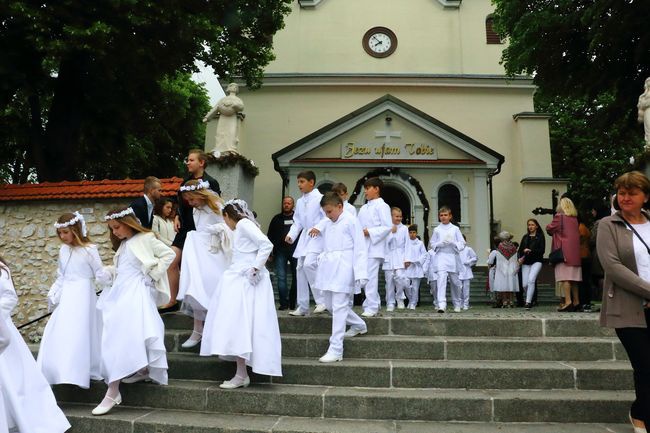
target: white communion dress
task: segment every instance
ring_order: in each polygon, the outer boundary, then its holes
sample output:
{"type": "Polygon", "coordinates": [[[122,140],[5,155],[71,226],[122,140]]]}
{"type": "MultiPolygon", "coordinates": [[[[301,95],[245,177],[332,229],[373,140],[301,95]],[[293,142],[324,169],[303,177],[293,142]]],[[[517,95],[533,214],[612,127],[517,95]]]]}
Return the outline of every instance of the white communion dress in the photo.
{"type": "Polygon", "coordinates": [[[238,221],[234,234],[233,258],[231,265],[222,275],[220,284],[210,303],[206,319],[200,353],[203,356],[218,355],[225,360],[233,360],[237,357],[244,358],[255,373],[273,376],[281,376],[281,344],[279,328],[270,276],[264,265],[274,246],[253,222],[245,218],[238,221]],[[254,267],[259,270],[261,279],[255,286],[249,283],[245,273],[254,267]]]}
{"type": "Polygon", "coordinates": [[[0,388],[1,398],[5,407],[6,422],[10,431],[17,431],[21,433],[60,433],[68,430],[70,425],[62,411],[58,407],[50,386],[45,379],[38,368],[33,356],[25,342],[11,320],[11,312],[17,303],[18,299],[8,270],[0,266],[0,320],[4,320],[6,325],[9,329],[10,343],[0,355],[0,388]]]}
{"type": "Polygon", "coordinates": [[[225,223],[222,216],[215,213],[207,206],[192,209],[196,230],[188,232],[183,249],[178,299],[183,301],[181,311],[199,320],[205,320],[207,308],[223,274],[230,264],[230,257],[231,231],[225,223]],[[215,243],[222,244],[215,247],[215,243]]]}
{"type": "Polygon", "coordinates": [[[96,308],[97,297],[94,281],[106,279],[96,245],[73,247],[62,245],[59,255],[57,278],[48,295],[48,299],[55,309],[44,330],[37,360],[37,365],[50,384],[73,384],[83,388],[89,388],[90,379],[97,380],[102,379],[100,372],[100,325],[96,308]]]}
{"type": "Polygon", "coordinates": [[[166,349],[164,345],[164,324],[157,310],[155,298],[156,292],[151,278],[143,273],[141,263],[128,245],[135,240],[135,236],[122,242],[116,254],[116,274],[111,288],[103,291],[96,306],[100,310],[103,324],[101,342],[101,372],[106,384],[131,375],[144,368],[148,368],[150,379],[159,384],[168,384],[166,349]]]}

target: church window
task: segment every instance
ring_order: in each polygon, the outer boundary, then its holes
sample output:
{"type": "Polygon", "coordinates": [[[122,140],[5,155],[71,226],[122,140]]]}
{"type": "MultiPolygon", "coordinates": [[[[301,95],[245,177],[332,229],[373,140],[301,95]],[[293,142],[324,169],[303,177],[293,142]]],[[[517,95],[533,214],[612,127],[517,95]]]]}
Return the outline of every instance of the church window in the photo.
{"type": "Polygon", "coordinates": [[[451,209],[453,217],[453,221],[459,222],[462,221],[461,208],[461,196],[460,191],[455,185],[451,184],[444,184],[439,188],[438,193],[438,208],[445,206],[449,207],[451,209]]]}
{"type": "Polygon", "coordinates": [[[503,41],[500,35],[495,32],[494,27],[494,20],[492,15],[489,15],[486,19],[485,23],[486,33],[486,44],[502,44],[503,41]]]}

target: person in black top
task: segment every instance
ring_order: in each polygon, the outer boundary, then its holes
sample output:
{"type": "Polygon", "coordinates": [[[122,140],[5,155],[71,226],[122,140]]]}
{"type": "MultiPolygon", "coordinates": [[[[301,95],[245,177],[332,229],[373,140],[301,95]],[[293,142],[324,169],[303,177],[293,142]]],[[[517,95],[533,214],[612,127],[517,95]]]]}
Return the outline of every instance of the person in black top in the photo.
{"type": "Polygon", "coordinates": [[[153,176],[147,176],[144,181],[144,195],[134,200],[130,205],[139,221],[142,226],[148,229],[152,228],[154,206],[157,200],[159,200],[161,196],[161,191],[162,185],[160,180],[153,176]]]}
{"type": "MultiPolygon", "coordinates": [[[[182,257],[182,249],[188,232],[195,229],[192,207],[184,200],[179,188],[177,195],[177,203],[178,207],[177,214],[174,221],[174,227],[177,233],[172,244],[172,248],[176,255],[174,260],[168,269],[168,274],[171,299],[169,304],[159,309],[161,313],[178,310],[178,306],[176,299],[178,292],[180,273],[180,264],[182,257]]],[[[211,190],[221,195],[219,183],[205,172],[207,165],[207,155],[201,149],[190,149],[185,162],[189,174],[184,179],[181,186],[185,185],[189,181],[195,179],[209,182],[211,190]]]]}
{"type": "Polygon", "coordinates": [[[294,309],[296,302],[296,271],[297,259],[292,256],[297,244],[295,241],[291,244],[286,243],[285,239],[293,223],[294,209],[294,199],[290,196],[285,196],[282,202],[282,212],[274,216],[269,225],[267,236],[274,246],[273,252],[271,256],[274,262],[279,298],[280,310],[285,310],[289,308],[294,309]],[[292,280],[290,292],[287,289],[287,272],[289,268],[291,270],[292,280]]]}
{"type": "Polygon", "coordinates": [[[534,301],[535,290],[537,277],[542,267],[542,262],[545,250],[545,236],[537,220],[535,219],[528,219],[527,224],[527,233],[522,237],[518,251],[519,263],[521,264],[522,278],[522,285],[526,293],[525,309],[530,309],[534,301]]]}

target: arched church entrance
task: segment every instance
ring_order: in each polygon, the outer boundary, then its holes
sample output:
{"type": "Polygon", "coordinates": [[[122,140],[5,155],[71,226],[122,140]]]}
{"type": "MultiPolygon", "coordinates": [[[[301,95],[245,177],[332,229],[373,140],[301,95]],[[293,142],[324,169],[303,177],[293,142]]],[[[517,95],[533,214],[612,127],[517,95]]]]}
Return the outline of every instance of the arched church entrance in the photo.
{"type": "Polygon", "coordinates": [[[411,206],[410,200],[406,192],[394,185],[384,185],[381,195],[384,201],[391,207],[397,207],[401,209],[403,217],[402,220],[403,224],[408,225],[412,223],[411,206]]]}

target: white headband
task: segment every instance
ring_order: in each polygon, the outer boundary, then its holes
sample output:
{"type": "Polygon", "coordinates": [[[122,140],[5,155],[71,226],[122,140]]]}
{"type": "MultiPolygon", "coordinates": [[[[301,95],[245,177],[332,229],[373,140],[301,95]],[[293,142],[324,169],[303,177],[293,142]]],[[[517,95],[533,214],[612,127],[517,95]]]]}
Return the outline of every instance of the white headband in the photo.
{"type": "Polygon", "coordinates": [[[180,191],[182,192],[195,191],[195,190],[208,189],[210,188],[210,185],[208,181],[199,181],[199,183],[195,185],[184,185],[180,187],[180,191]]]}
{"type": "Polygon", "coordinates": [[[134,210],[130,207],[119,212],[111,214],[105,216],[104,219],[106,221],[112,220],[124,217],[130,214],[132,214],[135,216],[134,210]]]}
{"type": "Polygon", "coordinates": [[[87,237],[87,230],[85,220],[83,216],[77,211],[74,212],[74,217],[68,221],[64,223],[54,223],[54,227],[58,229],[63,228],[69,227],[79,222],[81,223],[81,233],[83,237],[87,237]]]}

